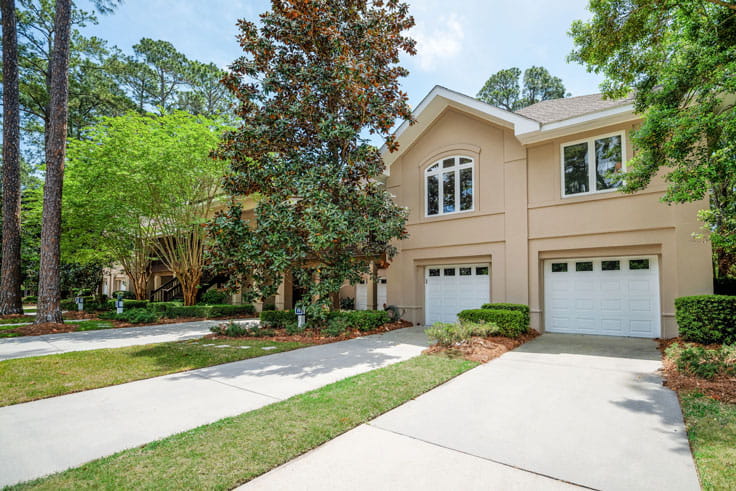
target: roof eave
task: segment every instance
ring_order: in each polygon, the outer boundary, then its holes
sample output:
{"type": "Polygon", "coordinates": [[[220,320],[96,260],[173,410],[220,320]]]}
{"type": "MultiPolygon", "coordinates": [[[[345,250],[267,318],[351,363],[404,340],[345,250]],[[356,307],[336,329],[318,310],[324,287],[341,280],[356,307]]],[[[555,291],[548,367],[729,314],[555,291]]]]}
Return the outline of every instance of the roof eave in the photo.
{"type": "Polygon", "coordinates": [[[604,126],[618,124],[638,120],[642,117],[635,113],[633,103],[623,105],[570,118],[564,120],[541,124],[537,130],[527,131],[522,130],[514,132],[516,136],[522,144],[531,144],[575,133],[596,129],[604,126]]]}

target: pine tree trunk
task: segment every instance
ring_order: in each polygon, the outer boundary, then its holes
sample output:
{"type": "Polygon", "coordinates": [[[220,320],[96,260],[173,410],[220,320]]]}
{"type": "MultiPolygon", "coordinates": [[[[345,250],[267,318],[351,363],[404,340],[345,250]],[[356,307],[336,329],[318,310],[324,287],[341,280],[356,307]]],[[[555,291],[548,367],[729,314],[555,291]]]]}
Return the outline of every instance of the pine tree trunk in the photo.
{"type": "Polygon", "coordinates": [[[46,143],[46,170],[42,222],[39,281],[39,291],[36,323],[53,322],[63,322],[60,304],[60,289],[59,280],[60,258],[61,206],[66,143],[68,102],[68,72],[69,56],[71,0],[56,0],[54,45],[49,62],[50,84],[49,124],[46,143]]]}
{"type": "Polygon", "coordinates": [[[0,315],[23,314],[21,286],[21,234],[20,214],[21,198],[19,142],[20,144],[19,121],[20,111],[19,107],[18,64],[15,0],[0,0],[2,16],[3,70],[3,165],[2,174],[3,196],[2,211],[3,215],[2,238],[2,263],[0,267],[0,315]]]}

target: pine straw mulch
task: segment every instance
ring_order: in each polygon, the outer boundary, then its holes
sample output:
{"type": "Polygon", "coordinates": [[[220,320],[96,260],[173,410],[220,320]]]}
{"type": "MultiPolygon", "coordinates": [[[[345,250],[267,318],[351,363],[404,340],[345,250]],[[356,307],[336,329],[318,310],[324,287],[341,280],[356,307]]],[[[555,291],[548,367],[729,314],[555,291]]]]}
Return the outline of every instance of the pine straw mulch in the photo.
{"type": "Polygon", "coordinates": [[[452,358],[461,358],[480,363],[486,363],[516,348],[540,335],[537,331],[530,329],[529,332],[522,335],[517,338],[511,338],[499,336],[484,337],[473,337],[469,340],[459,345],[448,347],[436,344],[423,351],[423,354],[440,354],[452,358]]]}
{"type": "Polygon", "coordinates": [[[222,340],[233,339],[250,339],[283,342],[297,342],[309,344],[327,344],[375,334],[380,334],[395,330],[413,326],[411,322],[402,320],[392,323],[387,323],[376,329],[368,331],[351,330],[346,332],[339,336],[332,337],[323,335],[317,330],[307,329],[303,333],[290,335],[286,333],[285,329],[268,329],[274,331],[274,336],[251,336],[231,337],[215,334],[206,335],[205,338],[222,340]]]}
{"type": "MultiPolygon", "coordinates": [[[[659,348],[662,353],[664,385],[669,388],[676,391],[697,391],[719,401],[732,404],[736,404],[736,377],[723,375],[717,376],[710,380],[686,374],[679,371],[673,361],[665,356],[665,349],[670,345],[676,342],[685,343],[679,338],[659,340],[659,348]]],[[[704,347],[708,349],[715,349],[720,348],[720,345],[705,345],[687,342],[692,344],[704,347]]]]}

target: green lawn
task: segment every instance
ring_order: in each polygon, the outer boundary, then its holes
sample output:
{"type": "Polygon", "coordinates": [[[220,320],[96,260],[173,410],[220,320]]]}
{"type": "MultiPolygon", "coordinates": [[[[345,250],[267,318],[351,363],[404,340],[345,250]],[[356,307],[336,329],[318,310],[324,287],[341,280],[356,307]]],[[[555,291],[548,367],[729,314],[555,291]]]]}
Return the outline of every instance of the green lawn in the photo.
{"type": "Polygon", "coordinates": [[[310,392],[235,417],[229,418],[140,447],[122,452],[46,478],[16,486],[13,489],[35,488],[52,490],[63,489],[230,489],[272,469],[337,436],[411,399],[475,366],[473,362],[425,355],[397,364],[352,377],[310,392]]]}
{"type": "Polygon", "coordinates": [[[8,324],[29,323],[35,321],[35,316],[27,315],[22,316],[6,318],[0,318],[0,324],[4,325],[8,324]]]}
{"type": "MultiPolygon", "coordinates": [[[[84,331],[93,330],[110,329],[114,327],[111,321],[91,320],[80,321],[78,320],[65,320],[65,324],[74,324],[78,325],[76,331],[84,331]]],[[[18,337],[20,334],[10,331],[19,327],[17,322],[15,323],[0,323],[0,338],[18,337]]],[[[28,323],[27,319],[21,322],[28,323]]],[[[31,317],[30,323],[35,317],[31,317]]],[[[1,319],[4,320],[11,320],[9,319],[1,319]]]]}
{"type": "Polygon", "coordinates": [[[286,343],[252,340],[229,340],[225,341],[203,340],[185,341],[107,349],[74,352],[52,355],[0,361],[0,407],[84,390],[102,387],[250,358],[298,348],[307,345],[293,342],[286,343]],[[230,345],[230,347],[203,346],[214,342],[219,345],[230,345]],[[262,350],[266,346],[275,346],[270,350],[262,350]],[[250,346],[246,350],[239,346],[250,346]]]}
{"type": "Polygon", "coordinates": [[[701,484],[704,490],[717,490],[736,489],[736,405],[723,403],[697,393],[680,393],[681,404],[695,461],[700,477],[701,484]]]}

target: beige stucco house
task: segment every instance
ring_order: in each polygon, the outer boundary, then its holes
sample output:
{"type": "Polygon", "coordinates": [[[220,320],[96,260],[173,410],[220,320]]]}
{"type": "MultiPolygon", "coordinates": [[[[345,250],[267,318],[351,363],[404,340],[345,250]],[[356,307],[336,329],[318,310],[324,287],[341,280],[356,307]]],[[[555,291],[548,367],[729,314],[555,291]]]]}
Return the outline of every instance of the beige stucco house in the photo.
{"type": "Polygon", "coordinates": [[[618,191],[610,174],[625,167],[632,154],[629,132],[640,121],[630,100],[605,101],[597,94],[542,102],[512,113],[442,87],[435,87],[415,110],[416,125],[403,124],[396,133],[401,150],[384,154],[388,175],[386,184],[398,204],[409,208],[408,239],[397,244],[400,252],[383,274],[386,302],[404,309],[404,317],[419,324],[454,320],[458,311],[491,301],[529,304],[533,328],[542,331],[643,337],[672,337],[677,334],[673,301],[678,296],[712,293],[711,245],[692,236],[701,229],[695,214],[706,202],[670,206],[659,201],[666,184],[659,178],[644,191],[629,196],[618,191]]]}

